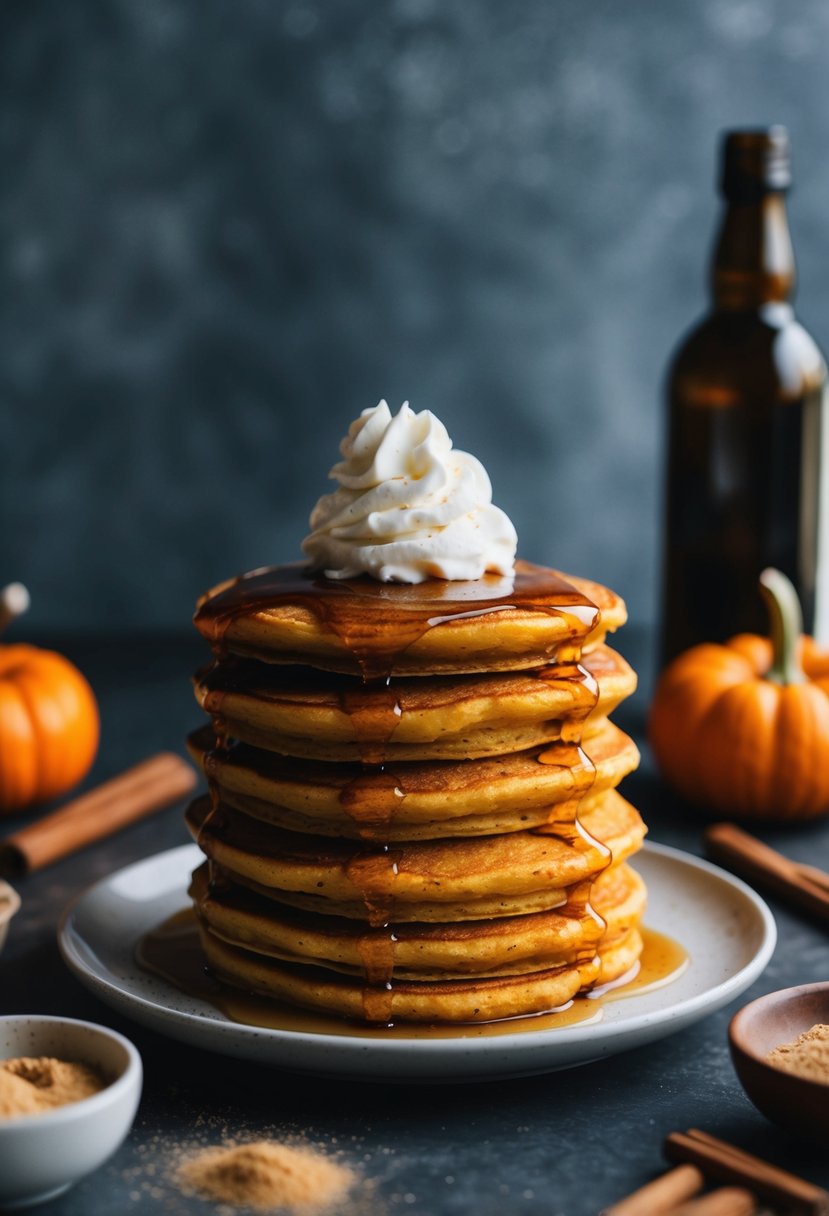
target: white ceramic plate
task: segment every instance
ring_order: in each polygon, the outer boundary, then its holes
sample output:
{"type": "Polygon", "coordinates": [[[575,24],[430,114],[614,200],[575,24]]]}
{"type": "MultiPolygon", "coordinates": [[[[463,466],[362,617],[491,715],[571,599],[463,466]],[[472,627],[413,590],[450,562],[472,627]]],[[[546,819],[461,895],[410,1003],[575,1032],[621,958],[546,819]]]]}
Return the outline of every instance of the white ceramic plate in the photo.
{"type": "Polygon", "coordinates": [[[133,864],[90,887],[65,913],[58,932],[62,958],[84,984],[113,1008],[163,1034],[207,1050],[301,1072],[376,1080],[440,1081],[525,1076],[570,1067],[654,1041],[683,1028],[734,1000],[762,973],[774,949],[777,931],[768,907],[747,885],[711,864],[666,846],[646,844],[634,861],[649,890],[648,924],[681,943],[690,954],[690,966],[667,986],[604,1003],[602,1021],[481,1037],[457,1036],[435,1039],[366,1037],[266,1029],[234,1023],[209,1004],[189,996],[140,969],[134,961],[135,944],[141,936],[185,905],[190,872],[203,858],[195,844],[182,846],[133,864]]]}

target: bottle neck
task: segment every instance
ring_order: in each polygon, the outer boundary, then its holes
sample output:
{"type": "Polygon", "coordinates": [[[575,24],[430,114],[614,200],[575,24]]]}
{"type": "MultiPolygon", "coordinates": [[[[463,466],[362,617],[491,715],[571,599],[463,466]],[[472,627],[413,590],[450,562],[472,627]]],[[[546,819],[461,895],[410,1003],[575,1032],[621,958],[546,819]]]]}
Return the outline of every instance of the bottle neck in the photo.
{"type": "Polygon", "coordinates": [[[795,264],[786,211],[785,195],[780,192],[771,192],[753,201],[731,201],[727,204],[714,253],[711,276],[715,307],[720,310],[747,310],[757,308],[764,304],[789,301],[793,293],[795,284],[795,264]]]}

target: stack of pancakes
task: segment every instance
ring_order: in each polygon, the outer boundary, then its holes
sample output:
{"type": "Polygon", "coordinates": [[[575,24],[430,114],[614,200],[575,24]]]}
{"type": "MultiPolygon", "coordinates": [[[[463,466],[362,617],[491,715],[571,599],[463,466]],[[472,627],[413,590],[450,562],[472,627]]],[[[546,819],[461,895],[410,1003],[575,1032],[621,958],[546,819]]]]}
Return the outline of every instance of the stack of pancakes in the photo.
{"type": "Polygon", "coordinates": [[[191,752],[204,768],[210,791],[188,808],[187,823],[208,860],[193,876],[191,893],[209,966],[222,982],[290,1003],[368,1022],[475,1022],[553,1011],[583,991],[633,973],[641,951],[645,885],[625,861],[640,846],[645,830],[638,813],[615,789],[639,758],[634,744],[607,716],[635,687],[635,674],[603,637],[625,621],[624,603],[606,588],[519,561],[514,580],[489,575],[473,583],[380,584],[366,578],[333,581],[292,566],[258,572],[213,589],[198,604],[195,624],[213,646],[215,661],[195,677],[196,697],[213,722],[190,737],[191,752]]]}

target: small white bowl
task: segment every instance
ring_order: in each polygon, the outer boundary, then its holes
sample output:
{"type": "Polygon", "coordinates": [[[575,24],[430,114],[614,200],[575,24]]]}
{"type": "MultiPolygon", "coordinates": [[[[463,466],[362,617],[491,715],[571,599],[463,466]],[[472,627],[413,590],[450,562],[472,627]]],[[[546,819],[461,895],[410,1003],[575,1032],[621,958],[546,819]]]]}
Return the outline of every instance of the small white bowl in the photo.
{"type": "Polygon", "coordinates": [[[0,1209],[26,1207],[55,1197],[105,1162],[124,1140],[134,1119],[142,1088],[142,1064],[137,1050],[126,1038],[106,1027],[75,1019],[30,1015],[0,1016],[0,1059],[45,1056],[85,1064],[99,1070],[110,1083],[98,1094],[44,1113],[0,1119],[0,1209]]]}
{"type": "Polygon", "coordinates": [[[7,934],[10,921],[20,907],[20,899],[17,893],[7,882],[0,880],[0,950],[2,950],[7,934]]]}

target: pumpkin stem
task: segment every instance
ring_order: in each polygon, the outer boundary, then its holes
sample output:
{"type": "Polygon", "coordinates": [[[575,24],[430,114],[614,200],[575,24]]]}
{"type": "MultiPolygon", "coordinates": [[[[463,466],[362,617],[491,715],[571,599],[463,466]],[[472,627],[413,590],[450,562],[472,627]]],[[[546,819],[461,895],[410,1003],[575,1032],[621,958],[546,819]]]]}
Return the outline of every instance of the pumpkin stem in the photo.
{"type": "Polygon", "coordinates": [[[759,580],[761,593],[768,609],[770,622],[770,638],[772,645],[772,664],[765,678],[780,685],[803,683],[806,679],[798,661],[797,651],[802,628],[802,612],[796,590],[790,580],[781,572],[773,568],[768,568],[761,573],[759,580]]]}
{"type": "Polygon", "coordinates": [[[4,632],[7,627],[18,617],[26,612],[30,605],[30,598],[28,590],[22,583],[14,582],[4,587],[0,592],[0,633],[4,632]]]}

